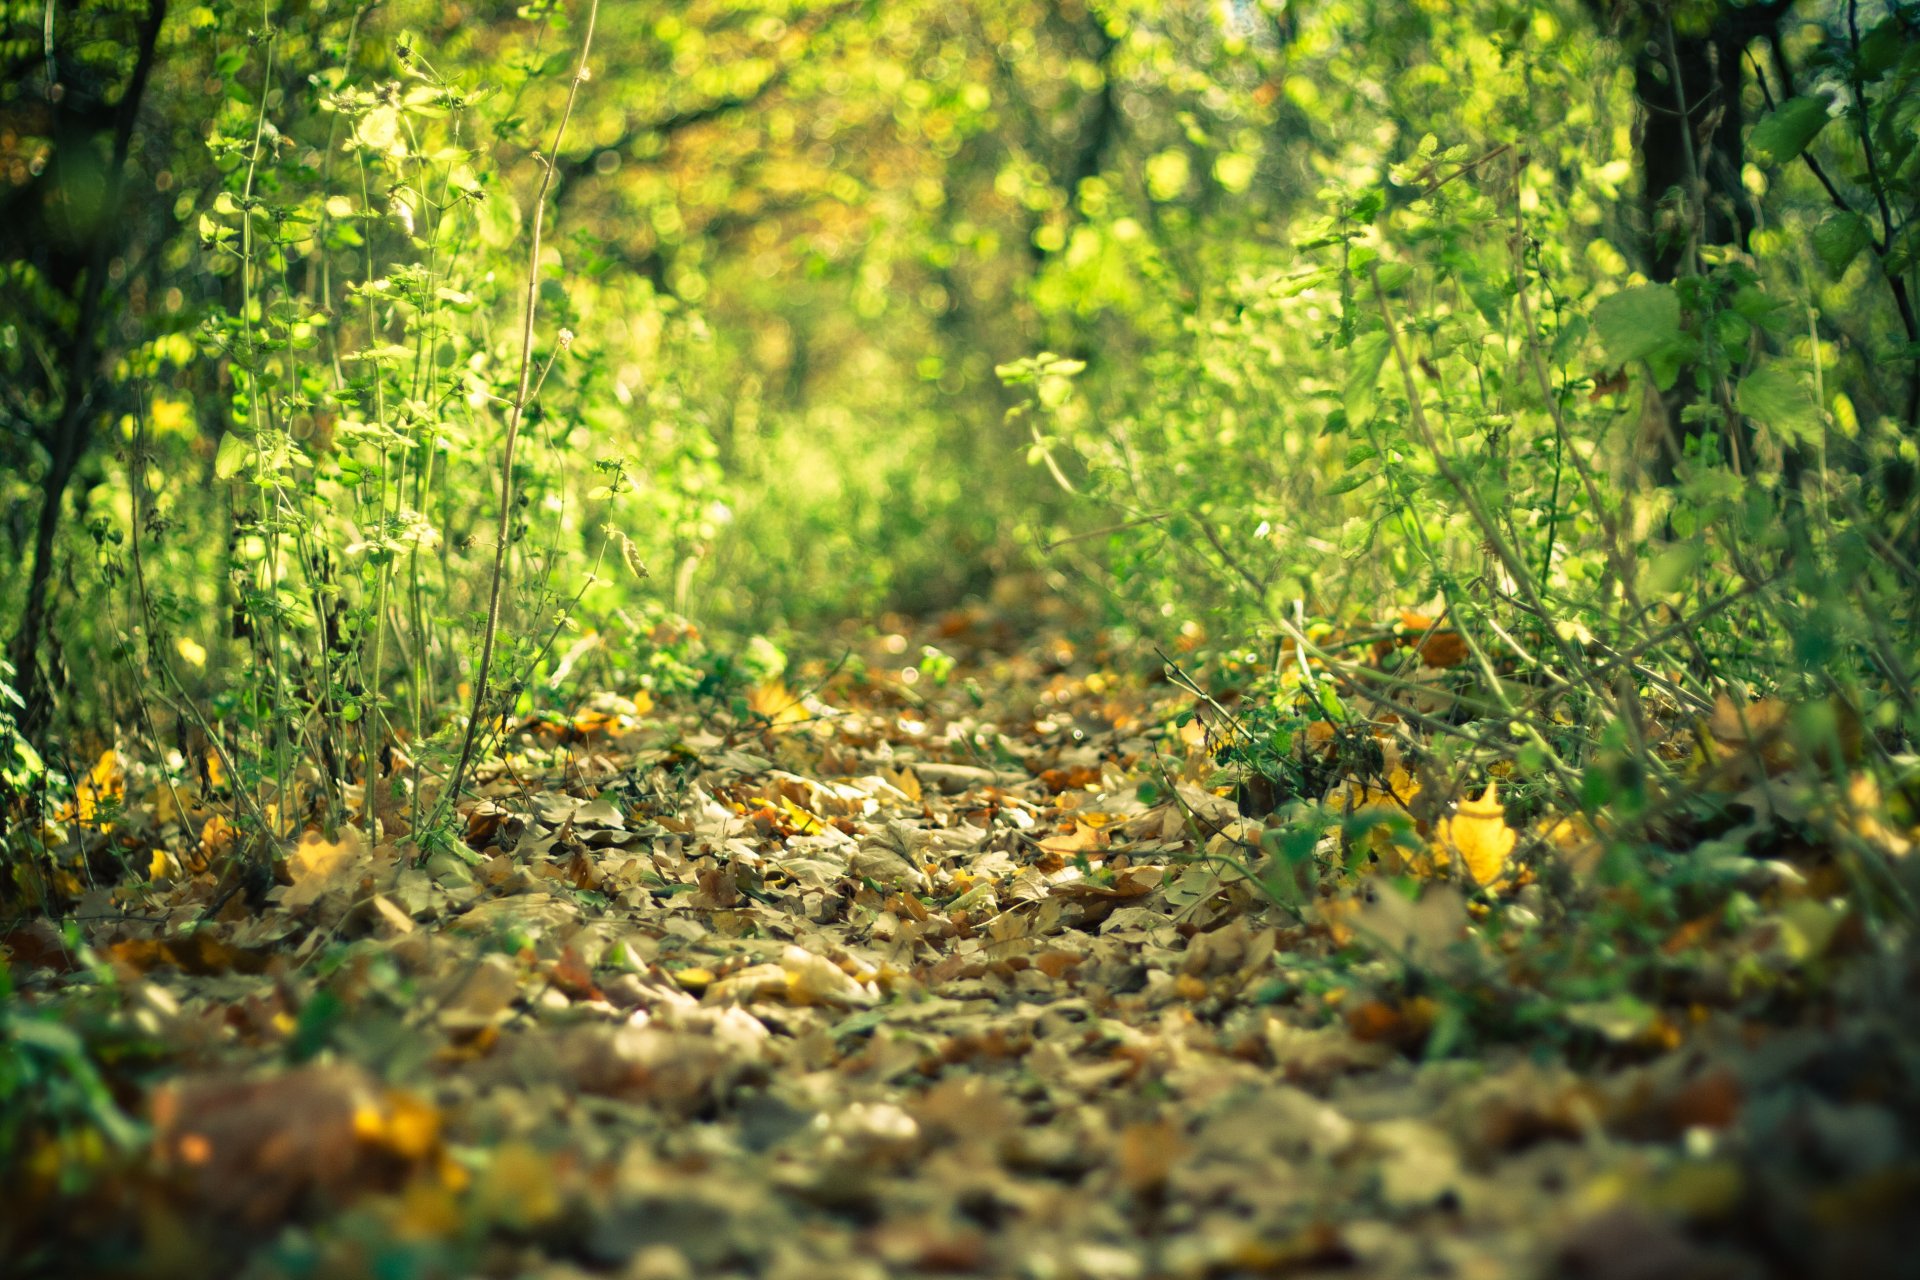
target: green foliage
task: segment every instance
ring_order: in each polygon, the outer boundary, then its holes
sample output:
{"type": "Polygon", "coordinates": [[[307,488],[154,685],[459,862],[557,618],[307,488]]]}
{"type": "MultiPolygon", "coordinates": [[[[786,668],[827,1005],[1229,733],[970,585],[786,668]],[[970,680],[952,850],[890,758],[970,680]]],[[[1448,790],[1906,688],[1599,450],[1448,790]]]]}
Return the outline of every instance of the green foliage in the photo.
{"type": "MultiPolygon", "coordinates": [[[[1177,228],[1159,216],[1153,173],[1129,197],[1106,191],[1083,233],[1127,244],[1128,285],[1154,302],[1116,309],[1059,266],[1036,287],[1075,375],[1022,402],[1035,462],[1094,512],[1045,534],[1044,543],[1146,635],[1191,619],[1222,640],[1303,640],[1317,623],[1381,617],[1380,603],[1430,604],[1464,634],[1476,692],[1496,725],[1522,711],[1590,728],[1636,714],[1608,684],[1629,661],[1658,703],[1701,712],[1721,688],[1845,688],[1899,737],[1914,731],[1903,691],[1919,652],[1907,575],[1889,560],[1861,579],[1858,536],[1885,548],[1913,534],[1909,496],[1883,506],[1874,490],[1911,495],[1912,403],[1920,372],[1884,335],[1914,323],[1900,271],[1837,289],[1808,274],[1811,261],[1836,278],[1865,250],[1899,237],[1869,213],[1915,175],[1910,148],[1884,124],[1915,109],[1897,14],[1853,46],[1843,7],[1811,7],[1791,49],[1825,74],[1883,87],[1836,110],[1828,88],[1754,114],[1748,154],[1770,172],[1805,155],[1808,174],[1772,177],[1772,210],[1750,249],[1697,242],[1693,268],[1666,282],[1633,271],[1647,231],[1627,214],[1635,103],[1615,50],[1585,35],[1579,9],[1349,5],[1294,16],[1271,37],[1182,51],[1213,112],[1186,115],[1185,146],[1255,159],[1255,180],[1214,200],[1188,200],[1177,228]],[[1315,156],[1317,191],[1289,179],[1291,158],[1315,156]],[[1285,155],[1265,142],[1283,122],[1291,129],[1285,155]]],[[[1579,743],[1500,732],[1492,736],[1568,777],[1589,754],[1579,743]]],[[[1042,358],[1001,366],[1009,386],[1039,387],[1042,358]]],[[[1157,33],[1142,19],[1124,47],[1144,53],[1157,33]]]]}
{"type": "MultiPolygon", "coordinates": [[[[1617,31],[1580,3],[1146,5],[702,3],[624,8],[602,26],[587,81],[569,81],[587,13],[550,5],[459,24],[429,5],[171,12],[120,162],[111,111],[62,133],[58,113],[21,116],[18,208],[67,220],[72,254],[23,246],[4,276],[8,500],[50,500],[57,561],[92,570],[50,580],[62,644],[15,683],[89,726],[112,706],[149,742],[186,741],[234,816],[276,836],[347,823],[441,834],[465,691],[485,680],[482,735],[588,675],[665,692],[736,690],[759,672],[670,618],[772,634],[847,613],[945,607],[1024,563],[1143,639],[1296,649],[1417,607],[1460,636],[1448,715],[1476,725],[1472,768],[1503,752],[1572,797],[1609,734],[1653,776],[1673,769],[1646,738],[1647,713],[1701,715],[1723,691],[1846,696],[1894,749],[1911,733],[1920,339],[1913,310],[1920,67],[1909,6],[1874,14],[1810,0],[1744,51],[1738,94],[1711,109],[1741,127],[1696,138],[1679,181],[1644,148],[1642,36],[1694,41],[1752,6],[1623,7],[1617,31]],[[500,494],[508,493],[502,640],[479,672],[500,494]],[[63,370],[50,353],[98,341],[97,369],[63,370]],[[551,234],[531,261],[532,200],[545,188],[551,234]],[[499,472],[518,405],[526,446],[499,472]],[[521,406],[521,334],[532,334],[530,392],[521,406]],[[125,219],[94,215],[121,182],[125,219]],[[546,158],[571,93],[579,114],[546,158]]],[[[140,75],[141,7],[104,6],[56,33],[77,93],[105,109],[140,75]]],[[[1418,709],[1417,664],[1390,664],[1377,704],[1418,709]]],[[[9,564],[38,562],[35,529],[13,525],[9,564]]],[[[1275,685],[1276,726],[1316,711],[1275,685]]],[[[1285,752],[1236,765],[1284,781],[1285,752]]]]}
{"type": "MultiPolygon", "coordinates": [[[[506,642],[494,655],[496,701],[511,712],[578,606],[609,607],[599,569],[610,547],[629,581],[653,563],[682,564],[717,532],[712,421],[688,389],[705,329],[698,317],[595,261],[590,241],[549,241],[538,264],[527,262],[525,202],[539,184],[534,152],[558,107],[553,63],[570,41],[564,14],[544,9],[521,25],[450,40],[431,10],[382,13],[325,5],[274,17],[211,6],[178,15],[162,30],[147,141],[128,160],[134,184],[177,194],[170,225],[140,229],[170,291],[115,331],[139,336],[112,354],[100,428],[114,444],[86,476],[92,605],[64,641],[69,664],[89,650],[115,661],[81,664],[74,714],[116,686],[136,690],[143,731],[198,736],[243,823],[285,836],[306,823],[376,822],[370,792],[392,787],[412,828],[432,817],[421,780],[446,771],[448,714],[470,670],[494,543],[487,495],[500,493],[500,442],[519,389],[518,299],[532,289],[536,340],[525,444],[514,463],[506,642]],[[398,739],[411,742],[404,774],[383,779],[381,759],[398,739]],[[642,380],[633,361],[659,362],[662,373],[642,380]]],[[[12,279],[22,291],[45,284],[30,261],[12,279]]],[[[101,73],[127,75],[124,56],[101,73]]]]}
{"type": "Polygon", "coordinates": [[[1755,126],[1747,142],[1759,163],[1774,165],[1786,163],[1799,157],[1831,119],[1827,102],[1819,97],[1801,96],[1787,101],[1771,112],[1755,126]]]}
{"type": "Polygon", "coordinates": [[[101,1054],[123,1057],[140,1052],[138,1042],[85,1010],[37,1008],[15,993],[8,967],[0,962],[0,1179],[18,1194],[53,1191],[64,1196],[78,1193],[115,1163],[137,1152],[147,1136],[144,1126],[126,1114],[102,1072],[101,1054]]]}
{"type": "Polygon", "coordinates": [[[24,704],[11,682],[14,672],[11,664],[0,658],[0,796],[9,799],[21,795],[45,777],[46,767],[36,748],[21,732],[16,720],[16,709],[24,704]]]}

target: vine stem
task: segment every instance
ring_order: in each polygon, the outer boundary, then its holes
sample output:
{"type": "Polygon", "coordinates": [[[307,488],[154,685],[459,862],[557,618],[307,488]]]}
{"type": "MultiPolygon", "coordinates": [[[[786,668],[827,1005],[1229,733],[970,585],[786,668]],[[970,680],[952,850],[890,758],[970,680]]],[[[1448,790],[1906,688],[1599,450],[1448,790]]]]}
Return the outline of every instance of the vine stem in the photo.
{"type": "Polygon", "coordinates": [[[459,756],[445,795],[450,805],[456,803],[471,760],[489,686],[490,669],[497,636],[511,525],[513,461],[517,439],[532,392],[533,346],[545,212],[556,171],[557,158],[582,85],[591,77],[588,65],[600,0],[590,0],[587,25],[574,75],[552,145],[546,156],[537,156],[544,170],[536,199],[532,228],[517,389],[504,437],[495,556],[490,580],[487,615],[471,707],[459,756]]]}

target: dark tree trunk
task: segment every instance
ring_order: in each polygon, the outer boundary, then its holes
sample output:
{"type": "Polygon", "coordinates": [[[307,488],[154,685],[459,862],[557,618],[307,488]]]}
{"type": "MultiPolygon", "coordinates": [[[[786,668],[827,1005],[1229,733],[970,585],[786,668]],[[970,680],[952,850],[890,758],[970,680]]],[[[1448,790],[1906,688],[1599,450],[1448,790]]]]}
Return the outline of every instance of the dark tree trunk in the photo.
{"type": "MultiPolygon", "coordinates": [[[[78,247],[74,256],[82,265],[72,280],[78,289],[75,325],[68,342],[59,413],[38,436],[49,462],[41,484],[42,508],[36,528],[24,611],[9,650],[26,704],[21,715],[22,729],[37,737],[51,712],[51,691],[40,661],[53,587],[57,536],[67,490],[90,446],[100,406],[101,331],[106,322],[105,288],[109,265],[124,243],[120,208],[133,131],[154,64],[168,0],[150,0],[137,32],[136,63],[112,115],[111,147],[102,212],[93,225],[88,243],[78,247]]],[[[48,170],[57,175],[62,157],[57,151],[48,170]]],[[[45,199],[56,198],[58,186],[48,186],[45,199]]],[[[70,144],[85,147],[87,139],[70,144]]]]}
{"type": "Polygon", "coordinates": [[[1640,153],[1643,182],[1641,200],[1649,236],[1649,275],[1657,281],[1671,281],[1693,269],[1696,227],[1699,244],[1746,247],[1755,223],[1754,203],[1741,182],[1743,149],[1741,104],[1742,52],[1749,40],[1724,14],[1706,36],[1673,35],[1665,24],[1648,33],[1635,57],[1635,92],[1645,112],[1640,153]]]}
{"type": "MultiPolygon", "coordinates": [[[[1589,0],[1605,21],[1610,18],[1632,51],[1636,96],[1643,110],[1638,145],[1647,273],[1655,281],[1670,282],[1698,271],[1701,247],[1722,246],[1745,251],[1757,217],[1754,202],[1740,179],[1744,162],[1743,56],[1753,41],[1772,39],[1794,0],[1773,0],[1745,5],[1719,0],[1705,29],[1689,28],[1672,19],[1672,6],[1659,0],[1640,0],[1627,9],[1589,0]]],[[[1695,375],[1685,369],[1665,405],[1666,438],[1656,450],[1653,477],[1662,485],[1674,481],[1676,460],[1699,427],[1682,421],[1695,375]]],[[[1748,457],[1745,446],[1731,438],[1726,445],[1748,457]]]]}

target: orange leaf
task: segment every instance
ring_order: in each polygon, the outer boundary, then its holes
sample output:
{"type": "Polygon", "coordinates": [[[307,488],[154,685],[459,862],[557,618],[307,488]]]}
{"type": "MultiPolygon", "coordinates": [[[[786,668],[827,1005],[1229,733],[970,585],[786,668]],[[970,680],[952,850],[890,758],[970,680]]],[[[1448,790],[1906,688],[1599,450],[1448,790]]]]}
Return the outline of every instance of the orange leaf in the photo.
{"type": "Polygon", "coordinates": [[[1423,665],[1432,668],[1444,669],[1460,665],[1466,661],[1469,655],[1469,649],[1458,631],[1446,630],[1431,633],[1418,642],[1415,648],[1423,665]]]}

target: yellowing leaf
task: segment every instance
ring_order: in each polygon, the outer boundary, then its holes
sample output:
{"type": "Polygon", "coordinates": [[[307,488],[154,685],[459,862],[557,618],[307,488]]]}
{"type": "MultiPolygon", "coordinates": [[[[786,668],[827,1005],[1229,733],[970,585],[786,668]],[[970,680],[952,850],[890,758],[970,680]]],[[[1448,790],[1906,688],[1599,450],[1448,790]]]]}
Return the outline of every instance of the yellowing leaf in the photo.
{"type": "Polygon", "coordinates": [[[878,996],[827,958],[807,951],[799,946],[788,945],[781,961],[785,973],[788,998],[795,1004],[849,1007],[867,1007],[877,1002],[878,996]]]}
{"type": "Polygon", "coordinates": [[[74,815],[83,824],[94,823],[102,809],[115,807],[125,793],[125,774],[114,749],[109,748],[102,754],[85,779],[75,789],[74,815]]]}
{"type": "Polygon", "coordinates": [[[432,1104],[411,1093],[391,1089],[379,1102],[364,1101],[356,1109],[353,1122],[356,1137],[362,1142],[389,1152],[407,1161],[422,1160],[437,1148],[440,1132],[440,1114],[432,1104]]]}
{"type": "Polygon", "coordinates": [[[368,856],[364,841],[357,828],[342,828],[340,842],[332,844],[316,833],[310,833],[296,848],[288,860],[288,872],[294,883],[282,894],[281,903],[289,911],[301,911],[331,894],[352,892],[357,887],[368,856]]]}
{"type": "Polygon", "coordinates": [[[815,815],[796,805],[792,801],[782,797],[779,802],[779,808],[792,826],[795,832],[801,835],[818,835],[823,828],[823,824],[815,815]]]}
{"type": "Polygon", "coordinates": [[[768,680],[749,692],[746,700],[750,710],[766,719],[773,728],[781,728],[806,721],[809,717],[804,705],[779,680],[768,680]]]}
{"type": "Polygon", "coordinates": [[[1508,860],[1517,842],[1517,834],[1505,823],[1504,810],[1497,797],[1496,784],[1491,781],[1481,799],[1461,801],[1455,814],[1440,821],[1437,833],[1440,848],[1436,849],[1436,862],[1440,861],[1441,852],[1458,857],[1475,883],[1483,887],[1491,886],[1506,877],[1508,860]]]}
{"type": "Polygon", "coordinates": [[[1551,848],[1557,851],[1562,861],[1575,875],[1583,878],[1592,874],[1597,867],[1604,853],[1604,844],[1597,836],[1589,820],[1582,815],[1577,814],[1566,817],[1540,819],[1534,826],[1535,833],[1551,848]]]}
{"type": "Polygon", "coordinates": [[[397,158],[403,157],[408,153],[398,109],[383,106],[370,111],[355,124],[353,131],[355,140],[359,145],[372,151],[397,158]]]}
{"type": "Polygon", "coordinates": [[[1900,831],[1889,819],[1879,785],[1871,775],[1857,775],[1848,783],[1844,808],[1838,818],[1839,822],[1860,837],[1889,855],[1904,857],[1914,848],[1915,840],[1900,831]]]}

